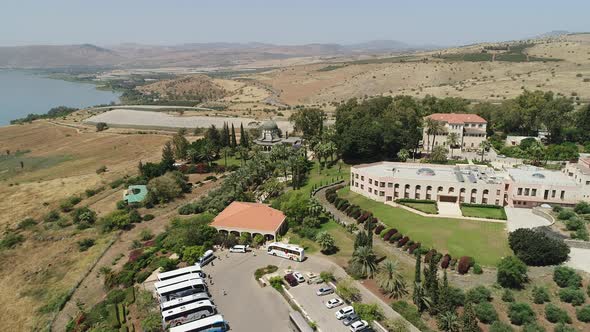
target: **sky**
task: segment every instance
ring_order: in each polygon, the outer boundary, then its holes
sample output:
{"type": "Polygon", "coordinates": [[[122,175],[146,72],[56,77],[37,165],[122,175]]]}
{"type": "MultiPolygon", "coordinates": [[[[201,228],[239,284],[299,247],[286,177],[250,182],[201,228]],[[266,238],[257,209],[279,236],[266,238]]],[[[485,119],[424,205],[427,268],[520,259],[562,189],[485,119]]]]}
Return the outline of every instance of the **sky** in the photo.
{"type": "Polygon", "coordinates": [[[375,40],[396,40],[414,44],[426,44],[444,46],[469,44],[474,42],[522,39],[555,30],[590,31],[590,0],[492,0],[409,0],[405,1],[391,0],[251,0],[53,0],[0,0],[0,46],[39,44],[76,44],[87,43],[104,46],[130,42],[145,44],[172,44],[214,42],[262,42],[289,45],[311,43],[334,43],[347,44],[375,40]]]}

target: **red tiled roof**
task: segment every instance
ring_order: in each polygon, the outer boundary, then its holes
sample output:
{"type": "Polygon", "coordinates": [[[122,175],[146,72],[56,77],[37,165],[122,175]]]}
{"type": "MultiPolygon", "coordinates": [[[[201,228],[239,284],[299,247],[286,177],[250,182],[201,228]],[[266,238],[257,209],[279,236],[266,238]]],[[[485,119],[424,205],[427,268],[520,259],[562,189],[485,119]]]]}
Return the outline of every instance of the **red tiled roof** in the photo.
{"type": "Polygon", "coordinates": [[[456,124],[467,123],[487,123],[487,121],[481,117],[475,114],[468,114],[446,113],[435,113],[426,117],[439,121],[456,124]]]}
{"type": "Polygon", "coordinates": [[[244,202],[232,202],[229,206],[224,209],[220,214],[215,217],[211,225],[216,228],[228,229],[255,230],[263,232],[276,232],[282,224],[285,219],[285,215],[280,211],[269,207],[263,204],[244,202]]]}

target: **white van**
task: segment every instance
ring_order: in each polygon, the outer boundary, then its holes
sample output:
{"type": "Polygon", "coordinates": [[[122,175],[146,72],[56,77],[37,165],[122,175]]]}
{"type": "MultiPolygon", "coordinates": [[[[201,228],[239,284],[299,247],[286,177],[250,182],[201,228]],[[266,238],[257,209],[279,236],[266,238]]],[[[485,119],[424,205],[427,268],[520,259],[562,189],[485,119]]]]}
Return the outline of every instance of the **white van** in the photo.
{"type": "Polygon", "coordinates": [[[210,262],[215,258],[213,250],[207,250],[202,257],[199,258],[198,264],[201,266],[203,266],[210,262]]]}
{"type": "Polygon", "coordinates": [[[249,247],[248,245],[236,245],[229,249],[230,252],[235,253],[246,253],[249,247]]]}

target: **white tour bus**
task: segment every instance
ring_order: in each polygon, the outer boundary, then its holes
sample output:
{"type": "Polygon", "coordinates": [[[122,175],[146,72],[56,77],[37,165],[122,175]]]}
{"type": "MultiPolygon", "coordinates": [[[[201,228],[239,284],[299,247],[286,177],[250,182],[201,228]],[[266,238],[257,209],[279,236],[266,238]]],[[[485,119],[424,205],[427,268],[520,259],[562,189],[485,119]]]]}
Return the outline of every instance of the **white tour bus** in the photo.
{"type": "Polygon", "coordinates": [[[174,299],[202,292],[209,293],[206,285],[202,279],[192,279],[187,281],[160,288],[156,290],[160,298],[160,303],[166,302],[174,299]]]}
{"type": "Polygon", "coordinates": [[[213,250],[207,250],[201,258],[200,256],[198,263],[200,266],[204,266],[215,258],[213,250]]]}
{"type": "Polygon", "coordinates": [[[183,275],[196,274],[205,277],[204,273],[203,273],[200,265],[196,264],[195,265],[182,268],[166,272],[160,273],[158,274],[158,278],[161,282],[162,281],[169,279],[178,277],[183,275]]]}
{"type": "Polygon", "coordinates": [[[165,329],[172,326],[178,326],[193,321],[205,318],[206,317],[214,315],[217,313],[216,306],[209,300],[200,301],[191,303],[175,308],[168,310],[162,312],[163,321],[163,325],[165,329]]]}
{"type": "Polygon", "coordinates": [[[275,243],[270,243],[267,247],[267,251],[269,255],[277,256],[297,261],[303,261],[305,257],[304,249],[300,247],[288,244],[277,242],[273,242],[275,243]]]}
{"type": "Polygon", "coordinates": [[[188,323],[176,327],[172,327],[169,332],[225,332],[229,330],[229,325],[224,319],[222,315],[219,314],[212,316],[188,323]]]}
{"type": "Polygon", "coordinates": [[[161,303],[160,307],[162,312],[163,311],[171,309],[194,302],[205,300],[210,300],[210,296],[207,293],[203,292],[202,293],[198,293],[178,298],[172,299],[172,300],[161,303]]]}
{"type": "Polygon", "coordinates": [[[190,280],[197,279],[203,279],[200,275],[196,274],[185,274],[187,275],[183,275],[176,277],[160,281],[154,283],[155,288],[158,289],[190,280]]]}

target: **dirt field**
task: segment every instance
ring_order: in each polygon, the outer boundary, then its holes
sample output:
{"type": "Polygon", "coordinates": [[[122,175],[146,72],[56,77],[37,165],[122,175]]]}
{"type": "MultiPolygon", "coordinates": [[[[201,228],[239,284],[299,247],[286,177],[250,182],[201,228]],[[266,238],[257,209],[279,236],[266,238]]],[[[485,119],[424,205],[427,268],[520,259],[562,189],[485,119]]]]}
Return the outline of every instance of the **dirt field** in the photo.
{"type": "MultiPolygon", "coordinates": [[[[24,160],[25,170],[1,169],[2,175],[9,171],[12,176],[0,181],[0,225],[1,229],[12,228],[27,216],[40,221],[49,210],[56,208],[64,198],[107,184],[114,179],[136,170],[138,160],[146,161],[159,159],[162,146],[170,138],[162,135],[124,135],[106,132],[98,133],[88,130],[60,126],[41,121],[33,124],[0,128],[0,141],[3,156],[9,149],[13,156],[17,150],[30,151],[19,155],[18,160],[24,160]],[[110,170],[100,175],[96,174],[96,169],[104,164],[110,170]],[[29,169],[27,163],[40,160],[45,161],[29,169]],[[56,161],[57,156],[67,156],[56,161]]],[[[6,331],[23,331],[44,328],[57,304],[86,272],[88,268],[104,250],[112,239],[112,234],[103,235],[94,229],[78,230],[71,226],[62,228],[55,223],[47,224],[41,223],[24,232],[25,242],[17,248],[0,252],[0,296],[11,306],[4,306],[0,313],[0,318],[6,331]],[[96,244],[87,251],[79,252],[77,242],[87,238],[95,239],[96,244]]],[[[111,189],[107,186],[105,191],[81,202],[80,205],[89,205],[101,214],[113,210],[115,202],[121,199],[121,189],[111,189]]],[[[0,167],[8,164],[0,162],[0,167]]]]}

